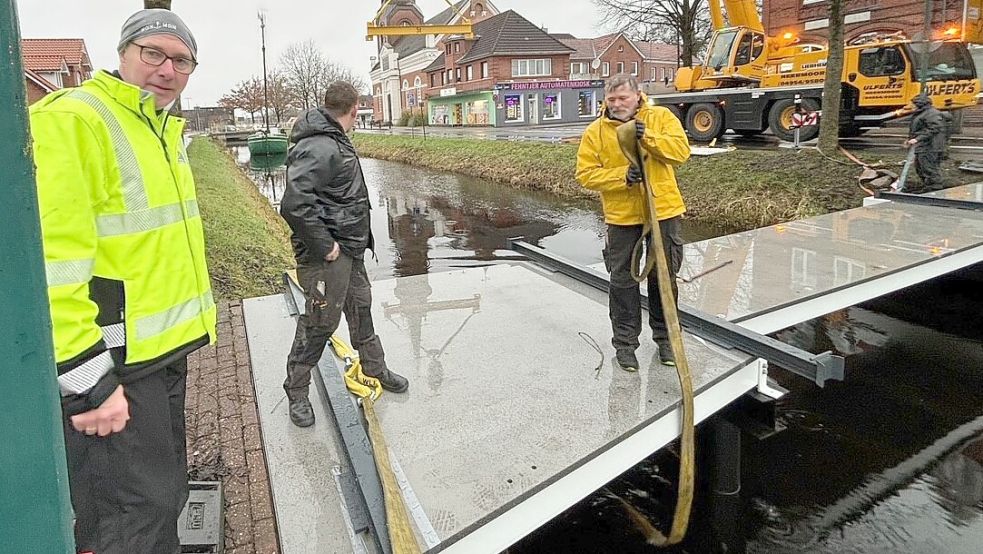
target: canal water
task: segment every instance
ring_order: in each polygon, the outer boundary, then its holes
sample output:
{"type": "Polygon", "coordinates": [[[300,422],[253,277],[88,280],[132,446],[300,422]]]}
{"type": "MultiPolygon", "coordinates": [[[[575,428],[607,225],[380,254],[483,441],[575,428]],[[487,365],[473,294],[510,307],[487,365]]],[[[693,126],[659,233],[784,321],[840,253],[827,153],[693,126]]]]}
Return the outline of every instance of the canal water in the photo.
{"type": "MultiPolygon", "coordinates": [[[[777,333],[778,338],[815,353],[831,349],[847,357],[846,380],[821,389],[776,370],[773,374],[790,392],[779,404],[779,420],[787,429],[766,439],[743,438],[741,503],[737,543],[724,549],[713,535],[706,505],[707,491],[700,489],[686,542],[663,552],[874,552],[983,553],[983,303],[981,267],[816,319],[777,333]]],[[[363,160],[363,168],[370,187],[378,261],[366,264],[374,280],[497,263],[516,256],[505,249],[506,238],[519,236],[579,263],[600,263],[603,223],[595,202],[562,200],[553,196],[492,185],[479,180],[374,160],[363,160]]],[[[508,550],[514,553],[653,552],[619,503],[599,491],[508,550]]],[[[610,490],[628,500],[658,527],[667,530],[674,505],[676,460],[671,452],[655,454],[608,485],[610,490]]],[[[283,193],[283,168],[257,168],[251,173],[266,196],[276,205],[283,193]]],[[[720,233],[687,225],[684,235],[689,242],[720,233]]],[[[240,163],[248,164],[248,154],[239,154],[240,163]]]]}

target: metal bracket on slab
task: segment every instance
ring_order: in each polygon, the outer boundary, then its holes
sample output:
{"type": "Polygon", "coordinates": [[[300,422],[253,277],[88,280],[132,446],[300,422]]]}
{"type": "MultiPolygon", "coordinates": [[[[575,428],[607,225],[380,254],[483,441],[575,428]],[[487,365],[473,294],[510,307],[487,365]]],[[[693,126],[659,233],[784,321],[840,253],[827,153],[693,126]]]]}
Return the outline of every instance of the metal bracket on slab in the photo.
{"type": "MultiPolygon", "coordinates": [[[[687,331],[726,348],[732,348],[769,361],[793,373],[806,378],[822,387],[827,380],[842,380],[844,376],[844,358],[828,352],[813,354],[782,342],[771,337],[757,333],[725,319],[706,314],[689,306],[679,305],[680,322],[687,331]]],[[[556,271],[583,283],[606,292],[609,287],[609,277],[601,272],[577,264],[518,239],[509,239],[508,247],[523,254],[532,261],[549,269],[556,271]]],[[[642,308],[647,309],[646,296],[643,292],[642,308]]]]}

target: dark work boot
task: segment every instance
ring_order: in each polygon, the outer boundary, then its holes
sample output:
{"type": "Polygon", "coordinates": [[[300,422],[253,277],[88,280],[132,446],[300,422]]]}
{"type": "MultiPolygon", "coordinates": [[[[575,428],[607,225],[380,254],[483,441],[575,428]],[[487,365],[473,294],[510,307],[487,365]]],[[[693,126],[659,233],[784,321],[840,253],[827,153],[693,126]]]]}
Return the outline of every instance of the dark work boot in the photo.
{"type": "Polygon", "coordinates": [[[390,370],[386,369],[380,375],[372,375],[370,376],[380,381],[382,388],[390,392],[397,393],[403,393],[408,389],[409,383],[407,379],[390,370]]]}
{"type": "Polygon", "coordinates": [[[634,372],[638,371],[639,365],[638,361],[633,350],[628,348],[624,348],[616,350],[616,360],[623,370],[630,372],[634,372]]]}
{"type": "Polygon", "coordinates": [[[289,400],[289,414],[292,423],[299,427],[309,427],[315,423],[315,415],[311,404],[308,398],[304,397],[296,399],[289,400]]]}
{"type": "Polygon", "coordinates": [[[667,341],[656,341],[658,348],[660,363],[667,366],[675,366],[676,364],[670,343],[667,341]]]}

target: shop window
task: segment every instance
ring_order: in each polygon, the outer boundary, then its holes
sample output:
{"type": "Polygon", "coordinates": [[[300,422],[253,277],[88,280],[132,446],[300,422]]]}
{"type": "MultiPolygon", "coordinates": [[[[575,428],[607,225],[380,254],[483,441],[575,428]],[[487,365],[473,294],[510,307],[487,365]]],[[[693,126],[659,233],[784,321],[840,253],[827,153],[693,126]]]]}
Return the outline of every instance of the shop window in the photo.
{"type": "Polygon", "coordinates": [[[582,90],[578,92],[578,113],[579,117],[589,117],[594,115],[595,98],[596,96],[595,91],[591,90],[582,90]]]}
{"type": "Polygon", "coordinates": [[[505,120],[508,122],[524,121],[522,95],[505,95],[504,99],[505,103],[505,120]]]}
{"type": "Polygon", "coordinates": [[[560,95],[557,93],[546,93],[543,96],[544,107],[543,105],[543,120],[553,120],[561,118],[560,95]]]}
{"type": "Polygon", "coordinates": [[[486,125],[490,124],[489,104],[489,100],[477,100],[467,103],[467,123],[471,125],[486,125]]]}

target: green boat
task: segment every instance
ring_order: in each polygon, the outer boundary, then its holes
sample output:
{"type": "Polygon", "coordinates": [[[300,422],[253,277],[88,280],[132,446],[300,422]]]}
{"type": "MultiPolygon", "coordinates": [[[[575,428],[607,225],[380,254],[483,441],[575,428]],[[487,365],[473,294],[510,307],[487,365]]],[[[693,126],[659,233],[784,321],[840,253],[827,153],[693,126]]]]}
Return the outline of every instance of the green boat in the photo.
{"type": "Polygon", "coordinates": [[[264,118],[264,129],[247,137],[248,148],[251,156],[266,156],[286,153],[288,149],[288,140],[286,135],[278,129],[271,130],[269,116],[265,37],[265,15],[261,11],[258,15],[261,28],[261,41],[262,49],[264,94],[263,98],[264,118]]]}
{"type": "Polygon", "coordinates": [[[248,137],[247,142],[249,151],[251,156],[261,156],[277,154],[285,154],[288,149],[288,140],[286,135],[273,132],[260,131],[248,137]]]}

